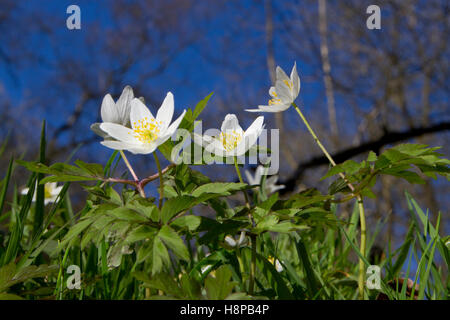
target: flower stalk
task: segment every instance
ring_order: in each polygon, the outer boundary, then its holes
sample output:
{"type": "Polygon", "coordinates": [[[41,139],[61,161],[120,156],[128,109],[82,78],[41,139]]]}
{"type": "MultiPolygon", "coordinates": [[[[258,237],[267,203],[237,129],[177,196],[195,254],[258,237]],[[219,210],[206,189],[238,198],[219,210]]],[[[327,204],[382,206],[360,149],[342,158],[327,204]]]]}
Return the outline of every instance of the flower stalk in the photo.
{"type": "MultiPolygon", "coordinates": [[[[254,234],[250,234],[251,242],[251,260],[249,280],[249,287],[248,291],[250,295],[253,295],[254,293],[255,274],[256,268],[256,244],[257,236],[254,234]]],[[[243,180],[239,167],[237,157],[236,155],[234,158],[234,163],[237,174],[241,183],[244,183],[243,180]]],[[[248,195],[246,190],[243,190],[247,208],[250,210],[251,207],[248,195]]],[[[249,213],[249,218],[250,222],[253,226],[255,225],[254,221],[250,212],[249,213]]]]}
{"type": "MultiPolygon", "coordinates": [[[[357,199],[360,217],[360,229],[361,233],[360,238],[360,252],[363,257],[367,256],[366,255],[366,231],[365,214],[364,209],[363,200],[359,193],[354,194],[357,199]]],[[[332,166],[336,166],[336,163],[321,142],[310,125],[306,118],[303,114],[298,106],[293,102],[292,104],[294,107],[310,133],[317,144],[329,161],[332,166]]],[[[365,281],[364,262],[362,258],[359,258],[359,268],[358,287],[359,297],[362,301],[364,298],[364,285],[365,281]]],[[[355,192],[355,187],[348,180],[343,173],[338,173],[345,181],[352,192],[355,192]]]]}
{"type": "Polygon", "coordinates": [[[144,189],[139,180],[130,163],[122,150],[119,150],[121,156],[129,170],[133,177],[135,181],[135,185],[140,195],[144,198],[146,197],[144,189]]]}
{"type": "Polygon", "coordinates": [[[154,157],[158,172],[159,179],[160,185],[160,194],[158,208],[161,209],[164,191],[163,178],[163,174],[161,169],[161,165],[158,157],[156,153],[157,152],[153,152],[154,157]]]}

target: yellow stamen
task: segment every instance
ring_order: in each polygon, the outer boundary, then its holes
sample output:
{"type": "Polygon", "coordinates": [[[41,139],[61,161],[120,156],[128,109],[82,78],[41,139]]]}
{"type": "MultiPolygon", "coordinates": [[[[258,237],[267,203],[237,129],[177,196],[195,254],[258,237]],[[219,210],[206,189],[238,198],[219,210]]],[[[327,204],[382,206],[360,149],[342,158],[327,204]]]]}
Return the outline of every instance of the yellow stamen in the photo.
{"type": "Polygon", "coordinates": [[[44,198],[47,199],[52,198],[51,188],[46,184],[45,183],[44,190],[44,198]]]}
{"type": "Polygon", "coordinates": [[[226,151],[230,151],[235,149],[242,138],[242,134],[239,133],[234,130],[233,131],[224,133],[222,131],[220,134],[220,140],[223,145],[223,146],[226,151]]]}
{"type": "Polygon", "coordinates": [[[133,127],[134,137],[138,139],[141,143],[150,143],[156,140],[160,131],[160,126],[162,123],[161,121],[157,121],[153,117],[149,122],[147,117],[133,122],[133,127]]]}
{"type": "Polygon", "coordinates": [[[274,99],[270,99],[268,103],[270,104],[268,105],[273,105],[280,104],[282,103],[281,99],[277,98],[272,98],[274,99]]]}

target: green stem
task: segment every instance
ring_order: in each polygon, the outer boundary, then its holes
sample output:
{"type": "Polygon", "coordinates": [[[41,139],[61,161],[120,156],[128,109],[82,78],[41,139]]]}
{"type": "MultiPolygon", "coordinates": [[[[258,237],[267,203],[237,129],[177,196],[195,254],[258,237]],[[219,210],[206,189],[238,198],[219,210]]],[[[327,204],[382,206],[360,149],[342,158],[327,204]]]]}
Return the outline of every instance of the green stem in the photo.
{"type": "MultiPolygon", "coordinates": [[[[360,229],[361,235],[360,248],[360,252],[363,257],[367,256],[366,255],[366,225],[364,207],[362,198],[358,195],[358,203],[360,219],[360,229]]],[[[358,284],[359,298],[364,301],[364,295],[365,273],[365,268],[363,258],[359,258],[359,273],[358,284]]]]}
{"type": "Polygon", "coordinates": [[[155,151],[154,153],[153,151],[154,158],[157,166],[159,179],[160,185],[160,195],[158,207],[159,207],[160,210],[162,206],[163,195],[164,193],[163,176],[159,159],[155,151]]]}
{"type": "MultiPolygon", "coordinates": [[[[234,163],[237,174],[241,183],[244,183],[240,170],[238,164],[237,160],[237,156],[234,156],[234,163]]],[[[251,206],[250,205],[248,194],[247,194],[246,190],[243,190],[244,195],[247,207],[250,209],[251,206]]]]}
{"type": "Polygon", "coordinates": [[[254,233],[250,235],[251,239],[251,266],[250,270],[249,289],[249,294],[252,295],[254,294],[254,288],[256,268],[256,245],[257,237],[254,233]]]}
{"type": "MultiPolygon", "coordinates": [[[[251,256],[251,260],[249,280],[249,287],[248,291],[250,295],[254,295],[254,290],[256,263],[256,240],[257,236],[253,234],[251,236],[251,243],[252,247],[251,256]]],[[[237,156],[235,156],[234,159],[235,168],[238,176],[241,183],[244,183],[240,170],[238,165],[237,156]]],[[[248,195],[246,190],[243,190],[247,208],[250,210],[251,207],[248,195]]],[[[250,211],[249,214],[249,218],[250,222],[254,227],[255,225],[251,212],[250,211]]]]}
{"type": "Polygon", "coordinates": [[[119,150],[120,153],[122,158],[127,166],[134,179],[136,182],[139,181],[139,180],[132,167],[124,153],[123,150],[119,150]]]}
{"type": "Polygon", "coordinates": [[[146,197],[144,190],[140,183],[138,178],[131,165],[124,153],[123,150],[119,150],[121,156],[129,170],[133,177],[135,181],[134,185],[135,185],[140,195],[144,198],[146,197]]]}
{"type": "MultiPolygon", "coordinates": [[[[365,215],[362,197],[358,194],[355,194],[358,202],[360,217],[361,238],[360,243],[360,252],[363,257],[365,257],[366,237],[366,232],[365,215]]],[[[306,118],[303,114],[298,106],[293,102],[293,105],[302,120],[319,147],[330,162],[332,166],[336,166],[336,163],[328,152],[322,144],[312,128],[306,118]]],[[[359,271],[358,286],[360,299],[364,299],[364,285],[365,281],[364,262],[362,258],[359,258],[359,271]]],[[[356,191],[354,187],[348,180],[343,173],[338,174],[343,178],[352,192],[356,191]]]]}
{"type": "Polygon", "coordinates": [[[293,101],[293,105],[312,136],[322,151],[329,161],[333,166],[337,166],[335,162],[320,141],[315,133],[311,127],[303,114],[297,105],[293,101]]]}

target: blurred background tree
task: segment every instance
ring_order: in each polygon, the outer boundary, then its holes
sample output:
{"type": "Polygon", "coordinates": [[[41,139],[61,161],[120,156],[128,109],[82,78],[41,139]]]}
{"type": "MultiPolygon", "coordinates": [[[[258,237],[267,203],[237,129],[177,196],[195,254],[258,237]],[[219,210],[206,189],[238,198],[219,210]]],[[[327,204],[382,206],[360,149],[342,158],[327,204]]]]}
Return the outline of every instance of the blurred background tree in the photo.
{"type": "MultiPolygon", "coordinates": [[[[136,96],[142,96],[151,108],[158,108],[168,90],[174,93],[177,113],[187,106],[191,106],[211,92],[215,93],[203,118],[203,129],[218,127],[226,113],[237,113],[244,119],[243,128],[256,116],[242,110],[266,102],[277,64],[289,71],[296,60],[302,82],[299,103],[338,162],[353,158],[364,157],[369,150],[377,152],[393,144],[409,141],[444,147],[442,152],[448,157],[448,143],[450,124],[449,91],[448,2],[436,0],[425,1],[413,0],[378,1],[381,11],[381,30],[366,29],[366,9],[372,1],[285,0],[205,1],[183,0],[159,1],[130,0],[78,1],[81,11],[81,30],[67,30],[66,25],[68,1],[26,1],[3,0],[0,4],[0,98],[1,141],[8,139],[6,154],[0,161],[4,169],[11,154],[31,159],[36,158],[40,123],[45,118],[48,124],[48,161],[64,161],[76,149],[75,157],[88,161],[103,162],[112,152],[99,145],[99,139],[87,128],[100,118],[100,105],[104,94],[111,93],[116,100],[125,85],[132,85],[136,96]]],[[[315,186],[326,193],[327,182],[316,183],[327,169],[327,163],[292,110],[279,114],[265,114],[267,128],[283,127],[280,139],[280,179],[286,186],[282,193],[290,193],[315,186]]],[[[387,227],[378,240],[385,245],[385,239],[404,235],[407,216],[403,194],[405,188],[436,217],[439,210],[448,218],[450,183],[441,179],[416,188],[385,177],[378,182],[378,200],[368,204],[369,226],[381,218],[388,219],[387,227]]],[[[130,157],[142,176],[156,170],[152,158],[130,157]]],[[[202,169],[225,181],[232,168],[211,166],[202,169]]],[[[445,218],[442,227],[449,231],[449,220],[445,218]]],[[[20,187],[25,181],[18,179],[15,183],[20,187]]],[[[341,211],[344,216],[351,207],[341,211]]],[[[81,191],[77,199],[84,199],[81,191]]]]}

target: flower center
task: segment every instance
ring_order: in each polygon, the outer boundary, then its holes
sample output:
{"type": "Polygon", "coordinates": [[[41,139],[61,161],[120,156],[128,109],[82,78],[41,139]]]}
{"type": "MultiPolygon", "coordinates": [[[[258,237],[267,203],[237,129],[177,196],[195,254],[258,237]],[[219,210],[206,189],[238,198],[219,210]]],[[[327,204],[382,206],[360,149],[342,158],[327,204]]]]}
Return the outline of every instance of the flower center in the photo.
{"type": "Polygon", "coordinates": [[[275,105],[282,104],[282,102],[280,98],[278,98],[278,96],[275,90],[273,90],[271,94],[274,97],[271,99],[269,99],[268,104],[271,105],[275,105]]]}
{"type": "Polygon", "coordinates": [[[228,151],[234,150],[242,139],[242,134],[239,133],[234,130],[230,131],[232,132],[225,132],[227,133],[221,132],[220,135],[220,140],[225,150],[228,151]]]}
{"type": "Polygon", "coordinates": [[[274,99],[270,99],[268,103],[270,104],[268,105],[275,105],[280,104],[282,103],[281,99],[277,98],[272,98],[274,99]]]}
{"type": "Polygon", "coordinates": [[[150,143],[156,140],[160,131],[159,127],[162,123],[161,121],[157,121],[153,117],[149,122],[147,117],[139,120],[133,123],[133,127],[134,137],[138,139],[141,143],[150,143]]]}
{"type": "Polygon", "coordinates": [[[45,185],[44,186],[44,198],[47,199],[51,198],[52,197],[51,188],[49,186],[45,185]]]}

